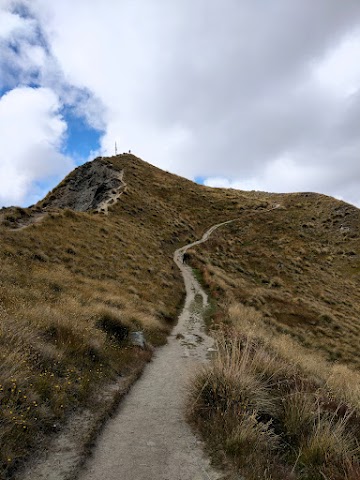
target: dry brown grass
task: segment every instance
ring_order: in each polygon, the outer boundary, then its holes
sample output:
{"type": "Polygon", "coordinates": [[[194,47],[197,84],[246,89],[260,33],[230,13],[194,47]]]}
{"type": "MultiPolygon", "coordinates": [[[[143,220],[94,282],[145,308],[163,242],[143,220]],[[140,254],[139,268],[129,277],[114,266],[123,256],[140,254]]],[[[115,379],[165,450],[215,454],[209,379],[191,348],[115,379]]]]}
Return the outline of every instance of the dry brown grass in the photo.
{"type": "Polygon", "coordinates": [[[295,194],[278,196],[284,208],[258,216],[252,211],[242,211],[243,220],[217,230],[209,242],[189,251],[188,259],[217,303],[210,325],[219,341],[218,357],[206,370],[199,373],[191,388],[191,419],[207,438],[213,453],[220,461],[230,461],[246,478],[297,479],[360,479],[359,426],[360,377],[357,369],[360,363],[358,348],[360,223],[359,210],[325,196],[295,194]],[[255,403],[264,404],[264,390],[270,408],[257,408],[255,403]],[[246,385],[252,385],[251,395],[246,385]],[[346,234],[340,225],[346,225],[346,234]]]}
{"type": "Polygon", "coordinates": [[[178,285],[178,293],[171,292],[172,302],[150,301],[156,296],[170,296],[170,288],[161,283],[162,275],[166,278],[173,275],[170,263],[160,257],[154,261],[159,271],[159,283],[148,284],[147,264],[140,246],[131,245],[134,233],[128,225],[125,237],[132,255],[115,236],[121,228],[114,228],[109,219],[106,233],[103,220],[84,214],[64,213],[21,231],[3,230],[4,245],[2,251],[0,286],[0,355],[3,360],[0,372],[1,398],[0,430],[5,447],[0,453],[2,468],[10,474],[33,445],[37,445],[45,435],[53,430],[72,409],[85,404],[96,385],[110,381],[117,374],[125,374],[134,366],[149,359],[150,351],[143,352],[128,343],[128,333],[133,330],[143,330],[149,343],[157,345],[165,342],[182,295],[180,281],[174,279],[173,283],[178,285]],[[133,264],[124,269],[125,257],[133,264]]]}
{"type": "Polygon", "coordinates": [[[269,328],[260,324],[261,314],[252,308],[233,303],[228,310],[227,326],[217,332],[218,351],[215,359],[195,376],[190,389],[190,417],[208,441],[215,456],[221,461],[224,457],[230,459],[235,469],[248,479],[269,478],[281,480],[291,479],[355,479],[360,472],[359,395],[353,391],[350,399],[352,384],[348,380],[360,382],[360,375],[342,365],[343,380],[340,385],[333,383],[339,368],[327,362],[324,356],[311,354],[287,335],[278,336],[273,334],[269,328]]]}
{"type": "Polygon", "coordinates": [[[194,249],[190,255],[190,263],[200,271],[211,293],[223,304],[235,301],[254,307],[261,311],[267,324],[277,333],[288,333],[303,345],[314,350],[322,350],[329,360],[359,366],[358,339],[360,332],[358,321],[360,314],[359,274],[360,268],[360,211],[356,208],[326,196],[294,194],[274,196],[285,207],[261,215],[249,209],[241,211],[240,221],[226,226],[214,233],[210,242],[194,249]]]}

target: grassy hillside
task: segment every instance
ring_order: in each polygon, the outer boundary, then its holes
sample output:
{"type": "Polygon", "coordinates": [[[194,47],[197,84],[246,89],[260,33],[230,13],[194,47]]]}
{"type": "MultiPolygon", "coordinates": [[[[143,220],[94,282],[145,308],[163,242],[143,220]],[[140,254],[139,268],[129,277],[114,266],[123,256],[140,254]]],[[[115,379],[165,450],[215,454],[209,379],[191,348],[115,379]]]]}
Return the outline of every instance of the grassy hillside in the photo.
{"type": "Polygon", "coordinates": [[[111,164],[114,171],[123,171],[127,187],[116,204],[112,205],[108,215],[99,214],[95,211],[81,212],[54,207],[63,193],[65,185],[73,183],[75,175],[82,175],[82,166],[71,174],[39,204],[30,209],[6,209],[1,211],[0,282],[0,399],[0,456],[1,470],[10,474],[34,445],[38,445],[75,408],[91,402],[91,393],[99,391],[100,385],[136,369],[140,369],[151,356],[151,347],[164,343],[175,320],[184,295],[181,277],[172,259],[174,249],[198,237],[209,223],[223,219],[225,213],[236,216],[238,204],[244,198],[238,193],[229,196],[202,188],[186,180],[164,172],[129,154],[96,161],[111,164]],[[149,347],[144,351],[128,343],[130,331],[144,330],[149,347]]]}
{"type": "Polygon", "coordinates": [[[216,302],[214,325],[229,325],[228,307],[234,303],[254,307],[260,316],[258,322],[272,334],[286,333],[306,349],[323,351],[327,359],[358,366],[357,339],[359,264],[359,214],[357,209],[328,197],[311,194],[278,195],[207,188],[160,170],[130,154],[94,161],[119,173],[123,171],[126,184],[118,201],[110,206],[106,216],[96,210],[76,211],[60,207],[65,189],[74,185],[88,170],[81,167],[71,174],[39,204],[29,209],[5,209],[0,212],[0,355],[2,359],[0,367],[0,459],[2,475],[8,476],[34,446],[38,444],[75,409],[91,403],[92,395],[118,376],[140,369],[151,357],[151,346],[163,344],[174,322],[184,294],[180,275],[172,260],[173,251],[180,246],[199,238],[209,225],[233,218],[240,220],[215,232],[213,239],[190,253],[189,260],[198,270],[216,302]],[[138,330],[145,331],[148,347],[144,351],[130,344],[129,333],[138,330]],[[268,213],[263,213],[274,204],[281,204],[280,208],[268,213]]]}
{"type": "Polygon", "coordinates": [[[358,209],[328,197],[312,194],[277,195],[280,208],[264,213],[244,211],[239,222],[230,224],[215,233],[210,242],[189,252],[189,259],[214,298],[212,324],[218,344],[218,352],[213,362],[195,377],[191,391],[190,418],[204,436],[217,460],[232,465],[236,475],[240,472],[248,480],[263,479],[282,480],[298,479],[307,480],[354,480],[360,478],[359,424],[360,412],[360,385],[358,344],[359,330],[359,276],[360,218],[358,209]]]}
{"type": "Polygon", "coordinates": [[[360,209],[323,195],[311,194],[287,194],[274,197],[281,207],[268,213],[261,214],[246,210],[242,211],[239,222],[230,224],[214,234],[210,242],[193,252],[193,265],[200,269],[213,295],[219,298],[221,303],[238,302],[254,307],[263,314],[264,322],[275,331],[290,334],[306,347],[324,352],[328,359],[340,361],[358,367],[360,363],[358,344],[360,329],[359,319],[360,315],[360,209]]]}

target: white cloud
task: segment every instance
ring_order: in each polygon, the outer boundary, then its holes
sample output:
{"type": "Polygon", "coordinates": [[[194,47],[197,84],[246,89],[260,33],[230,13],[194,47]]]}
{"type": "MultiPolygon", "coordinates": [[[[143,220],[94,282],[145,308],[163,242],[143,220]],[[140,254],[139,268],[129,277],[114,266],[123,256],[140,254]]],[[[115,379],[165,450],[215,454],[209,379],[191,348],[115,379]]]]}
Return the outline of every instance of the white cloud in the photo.
{"type": "Polygon", "coordinates": [[[12,88],[21,84],[25,84],[31,81],[45,65],[47,55],[43,46],[38,44],[38,26],[35,19],[21,17],[18,13],[13,13],[5,9],[0,7],[0,69],[1,73],[0,80],[0,88],[12,88]]]}
{"type": "Polygon", "coordinates": [[[329,52],[322,61],[314,66],[314,73],[315,79],[319,82],[322,87],[329,89],[332,94],[343,96],[348,96],[358,92],[360,85],[360,64],[356,61],[360,56],[360,32],[356,31],[349,35],[346,35],[338,45],[329,52]]]}
{"type": "MultiPolygon", "coordinates": [[[[174,19],[168,18],[169,25],[163,21],[164,10],[170,10],[164,2],[150,3],[139,0],[132,2],[111,2],[107,5],[97,0],[93,0],[89,9],[89,1],[81,0],[76,2],[62,1],[54,10],[45,0],[36,0],[32,5],[40,19],[51,45],[52,50],[67,83],[90,90],[101,102],[91,103],[92,121],[88,114],[87,119],[98,127],[97,117],[101,116],[107,132],[103,140],[103,153],[113,154],[115,141],[119,143],[119,148],[125,150],[134,149],[137,154],[155,163],[160,158],[168,131],[162,132],[152,121],[156,116],[156,110],[161,98],[156,98],[157,80],[163,62],[168,63],[167,55],[164,49],[167,34],[174,19]]],[[[171,125],[169,129],[172,133],[179,128],[171,125]]],[[[84,101],[82,112],[89,107],[84,101]]]]}
{"type": "Polygon", "coordinates": [[[20,16],[4,10],[0,17],[0,38],[9,38],[12,33],[17,30],[21,28],[24,23],[20,16]]]}
{"type": "MultiPolygon", "coordinates": [[[[208,186],[227,188],[234,188],[242,190],[274,191],[286,193],[307,190],[308,187],[313,190],[319,176],[323,174],[323,169],[315,164],[313,165],[307,165],[301,161],[297,161],[289,156],[283,156],[270,162],[254,177],[249,177],[236,180],[232,180],[222,177],[209,177],[204,180],[204,184],[208,186]],[[310,182],[313,178],[313,184],[310,182]]],[[[328,180],[329,173],[327,176],[324,183],[328,180]]]]}
{"type": "MultiPolygon", "coordinates": [[[[44,27],[55,57],[68,82],[93,91],[107,109],[97,113],[103,117],[106,133],[103,139],[103,152],[113,154],[115,140],[121,150],[131,150],[152,163],[192,178],[199,175],[237,177],[242,173],[248,178],[258,178],[261,168],[292,151],[307,163],[319,149],[319,143],[324,144],[318,162],[326,164],[330,148],[325,145],[332,142],[339,122],[345,121],[346,107],[331,89],[324,89],[319,77],[329,71],[329,52],[340,50],[332,64],[343,66],[346,73],[352,68],[353,74],[338,73],[337,88],[346,92],[359,86],[354,67],[350,65],[348,47],[341,47],[360,22],[360,5],[352,0],[346,10],[334,1],[319,0],[315,8],[313,2],[307,1],[296,4],[280,0],[265,6],[257,2],[245,3],[229,0],[220,9],[215,1],[194,3],[189,0],[168,3],[163,1],[108,2],[80,0],[76,2],[65,0],[53,7],[46,0],[35,0],[32,4],[44,27]],[[317,76],[313,72],[319,64],[317,76]]],[[[304,166],[303,171],[308,181],[292,183],[296,188],[313,186],[313,170],[304,166]]],[[[279,186],[273,180],[269,185],[273,190],[279,186]]],[[[91,114],[96,117],[96,107],[91,114]]]]}
{"type": "Polygon", "coordinates": [[[223,177],[209,177],[204,179],[203,184],[210,187],[225,188],[241,190],[253,190],[260,191],[264,190],[261,185],[261,183],[256,178],[244,179],[230,179],[223,177]]]}
{"type": "Polygon", "coordinates": [[[285,193],[304,191],[312,191],[327,194],[352,203],[360,207],[359,185],[360,171],[360,167],[356,170],[347,169],[345,165],[339,167],[332,165],[330,160],[328,165],[323,166],[315,158],[313,162],[308,162],[308,159],[298,159],[294,156],[288,155],[276,159],[271,161],[258,171],[256,176],[245,176],[244,178],[208,177],[204,179],[204,184],[211,187],[230,188],[241,190],[250,190],[285,193]],[[345,197],[341,192],[346,192],[345,197]]]}
{"type": "Polygon", "coordinates": [[[290,2],[286,0],[240,2],[236,0],[226,0],[220,5],[216,0],[146,1],[85,0],[53,2],[46,0],[22,0],[35,17],[22,19],[11,18],[12,27],[1,27],[8,37],[16,32],[20,41],[17,61],[21,66],[18,79],[26,79],[29,72],[37,70],[42,85],[56,92],[62,102],[69,104],[93,126],[105,129],[101,152],[113,155],[115,140],[120,151],[131,151],[161,168],[189,177],[222,178],[234,185],[240,177],[242,187],[284,191],[297,190],[317,190],[353,199],[360,186],[358,154],[360,146],[360,70],[355,60],[360,52],[360,4],[358,0],[348,0],[345,6],[337,0],[290,2]],[[41,28],[48,45],[48,49],[38,42],[34,25],[41,28]]]}
{"type": "Polygon", "coordinates": [[[61,177],[75,166],[70,159],[58,153],[66,128],[66,124],[62,119],[59,113],[59,103],[57,97],[51,90],[43,88],[36,89],[24,87],[20,87],[10,91],[0,99],[0,149],[1,153],[0,174],[0,203],[6,205],[15,204],[22,204],[32,192],[35,183],[53,176],[61,177]]]}

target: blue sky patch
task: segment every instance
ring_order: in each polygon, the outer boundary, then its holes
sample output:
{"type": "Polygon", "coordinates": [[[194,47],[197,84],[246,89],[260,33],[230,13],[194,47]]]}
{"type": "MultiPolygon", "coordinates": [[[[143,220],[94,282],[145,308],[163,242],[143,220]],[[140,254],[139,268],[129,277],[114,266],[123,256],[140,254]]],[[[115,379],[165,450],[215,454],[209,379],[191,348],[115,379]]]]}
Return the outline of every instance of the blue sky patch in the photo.
{"type": "Polygon", "coordinates": [[[200,176],[196,176],[194,180],[195,183],[202,185],[204,185],[204,180],[205,182],[206,177],[200,176]]]}
{"type": "Polygon", "coordinates": [[[0,98],[10,91],[11,89],[12,91],[12,88],[3,86],[4,87],[0,87],[0,98]]]}
{"type": "Polygon", "coordinates": [[[62,151],[63,154],[73,158],[78,165],[87,160],[91,152],[97,152],[100,148],[100,142],[103,132],[95,129],[87,124],[84,118],[77,116],[72,108],[64,107],[62,111],[63,117],[67,124],[68,128],[66,133],[66,137],[62,151]]]}

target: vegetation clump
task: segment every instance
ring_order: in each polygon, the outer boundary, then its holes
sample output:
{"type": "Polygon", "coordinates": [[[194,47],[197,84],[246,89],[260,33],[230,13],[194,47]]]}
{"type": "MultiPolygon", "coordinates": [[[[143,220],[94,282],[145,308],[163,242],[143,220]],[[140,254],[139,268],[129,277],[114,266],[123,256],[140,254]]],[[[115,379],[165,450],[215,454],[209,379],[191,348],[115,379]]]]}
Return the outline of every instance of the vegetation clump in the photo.
{"type": "Polygon", "coordinates": [[[293,479],[305,480],[344,479],[354,480],[360,477],[360,395],[353,392],[353,382],[360,383],[360,375],[343,366],[341,384],[338,383],[338,367],[327,362],[324,358],[308,352],[287,335],[275,335],[261,323],[261,314],[254,309],[240,304],[232,304],[228,310],[225,324],[217,331],[217,352],[213,361],[196,374],[190,386],[189,417],[209,442],[209,446],[219,462],[230,458],[234,469],[249,480],[262,479],[284,480],[293,479]]]}

